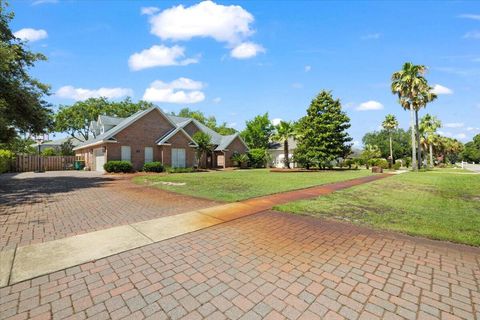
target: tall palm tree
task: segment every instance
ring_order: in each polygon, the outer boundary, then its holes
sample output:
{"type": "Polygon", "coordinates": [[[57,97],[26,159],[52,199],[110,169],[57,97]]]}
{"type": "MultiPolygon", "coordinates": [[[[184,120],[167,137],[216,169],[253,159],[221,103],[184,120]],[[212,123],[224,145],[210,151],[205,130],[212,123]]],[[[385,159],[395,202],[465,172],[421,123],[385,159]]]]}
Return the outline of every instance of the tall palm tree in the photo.
{"type": "Polygon", "coordinates": [[[435,99],[436,95],[432,93],[427,81],[424,76],[426,71],[426,67],[422,65],[415,65],[409,62],[406,62],[400,71],[394,72],[392,75],[392,82],[391,87],[392,93],[397,95],[399,99],[399,102],[405,110],[410,110],[412,139],[412,167],[415,170],[420,167],[421,159],[421,155],[418,155],[418,162],[416,158],[416,140],[420,144],[418,132],[418,110],[423,107],[425,107],[427,103],[435,99]]]}
{"type": "Polygon", "coordinates": [[[395,116],[391,114],[387,114],[389,115],[386,115],[385,119],[382,124],[382,127],[389,133],[389,137],[390,157],[390,165],[391,165],[393,161],[393,157],[392,138],[392,131],[398,128],[398,122],[395,116]]]}
{"type": "Polygon", "coordinates": [[[434,167],[433,158],[433,146],[435,142],[435,133],[437,129],[441,127],[441,121],[437,117],[427,114],[420,120],[420,128],[419,126],[420,131],[424,136],[424,140],[429,149],[429,153],[430,167],[434,167]]]}
{"type": "Polygon", "coordinates": [[[273,139],[277,141],[283,141],[284,147],[284,165],[286,168],[290,168],[289,149],[288,139],[295,136],[295,129],[296,127],[294,123],[285,121],[280,121],[280,123],[275,127],[276,131],[273,136],[273,139]]]}

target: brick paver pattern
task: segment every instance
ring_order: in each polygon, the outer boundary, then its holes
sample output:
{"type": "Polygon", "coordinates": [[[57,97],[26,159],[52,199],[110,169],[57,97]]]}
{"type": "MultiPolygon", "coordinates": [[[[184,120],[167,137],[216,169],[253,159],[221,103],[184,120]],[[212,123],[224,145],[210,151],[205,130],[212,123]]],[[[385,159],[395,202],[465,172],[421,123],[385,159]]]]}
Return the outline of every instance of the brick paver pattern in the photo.
{"type": "Polygon", "coordinates": [[[480,319],[480,249],[384,233],[337,222],[267,211],[206,229],[33,279],[0,289],[0,311],[2,319],[145,319],[361,319],[480,319]]]}
{"type": "Polygon", "coordinates": [[[213,205],[212,201],[197,199],[167,192],[157,189],[147,188],[133,184],[129,179],[110,176],[104,176],[91,172],[48,172],[46,173],[23,173],[15,177],[11,175],[1,175],[0,180],[0,250],[63,238],[116,226],[167,216],[213,205]]]}

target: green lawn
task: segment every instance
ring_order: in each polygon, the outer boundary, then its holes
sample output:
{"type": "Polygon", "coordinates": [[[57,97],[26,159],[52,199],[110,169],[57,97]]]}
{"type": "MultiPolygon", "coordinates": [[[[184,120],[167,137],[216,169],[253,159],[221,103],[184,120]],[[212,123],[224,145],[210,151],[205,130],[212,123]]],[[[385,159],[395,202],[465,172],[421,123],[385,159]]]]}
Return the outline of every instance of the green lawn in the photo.
{"type": "Polygon", "coordinates": [[[480,175],[464,174],[462,170],[458,170],[459,174],[455,174],[450,170],[446,170],[443,175],[439,169],[431,172],[407,173],[391,177],[363,185],[339,191],[329,195],[310,200],[298,201],[279,206],[274,209],[293,213],[344,220],[359,224],[364,224],[379,228],[403,232],[409,234],[467,244],[476,246],[480,246],[480,175]]]}
{"type": "Polygon", "coordinates": [[[189,195],[196,196],[213,200],[233,202],[259,196],[293,190],[366,176],[372,174],[367,170],[323,171],[315,172],[275,173],[265,169],[253,169],[249,170],[243,170],[174,174],[162,175],[150,175],[135,177],[133,182],[149,185],[163,189],[189,195]],[[163,183],[175,183],[179,185],[167,185],[163,183]]]}

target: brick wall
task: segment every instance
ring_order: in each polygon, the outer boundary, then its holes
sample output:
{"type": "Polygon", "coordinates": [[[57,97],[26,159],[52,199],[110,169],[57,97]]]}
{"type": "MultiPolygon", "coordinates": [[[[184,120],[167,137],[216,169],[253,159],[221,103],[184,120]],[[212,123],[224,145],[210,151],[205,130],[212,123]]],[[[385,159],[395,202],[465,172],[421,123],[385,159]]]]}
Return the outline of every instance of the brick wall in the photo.
{"type": "Polygon", "coordinates": [[[192,122],[191,121],[188,125],[183,128],[192,138],[194,134],[199,131],[199,128],[192,122]]]}
{"type": "Polygon", "coordinates": [[[248,149],[242,142],[239,137],[236,137],[228,147],[227,146],[228,151],[225,152],[225,163],[226,167],[230,167],[233,166],[233,161],[230,159],[234,152],[240,153],[241,154],[245,153],[249,150],[248,149]]]}

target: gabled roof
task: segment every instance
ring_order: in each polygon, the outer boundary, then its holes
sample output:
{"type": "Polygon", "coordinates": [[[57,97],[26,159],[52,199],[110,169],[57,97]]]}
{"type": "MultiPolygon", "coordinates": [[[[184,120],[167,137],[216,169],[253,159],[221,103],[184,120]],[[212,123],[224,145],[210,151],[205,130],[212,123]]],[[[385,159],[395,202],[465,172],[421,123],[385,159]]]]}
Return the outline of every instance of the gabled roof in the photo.
{"type": "MultiPolygon", "coordinates": [[[[274,141],[270,143],[268,149],[271,150],[283,150],[284,146],[283,141],[281,142],[274,141]]],[[[293,138],[288,138],[288,146],[289,150],[291,150],[296,149],[297,145],[297,143],[295,139],[293,138]]]]}
{"type": "Polygon", "coordinates": [[[190,141],[190,143],[194,145],[195,146],[197,146],[197,144],[189,134],[184,130],[180,127],[176,127],[168,132],[162,137],[157,140],[156,142],[158,145],[167,144],[170,142],[168,140],[170,139],[177,134],[180,133],[184,134],[190,141]]]}
{"type": "Polygon", "coordinates": [[[115,117],[103,115],[100,115],[98,118],[98,123],[100,123],[104,125],[110,125],[115,126],[121,123],[126,118],[115,117]]]}

